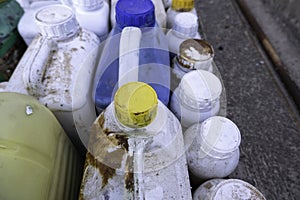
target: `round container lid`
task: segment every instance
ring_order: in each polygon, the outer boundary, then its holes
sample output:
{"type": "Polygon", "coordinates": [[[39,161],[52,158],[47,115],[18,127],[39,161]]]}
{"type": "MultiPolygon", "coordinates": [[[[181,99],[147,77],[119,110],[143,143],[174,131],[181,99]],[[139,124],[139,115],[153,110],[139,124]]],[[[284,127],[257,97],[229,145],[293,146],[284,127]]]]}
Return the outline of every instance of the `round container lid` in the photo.
{"type": "Polygon", "coordinates": [[[211,148],[215,151],[222,153],[229,153],[235,150],[239,147],[241,141],[241,137],[240,132],[237,126],[230,120],[224,117],[216,116],[209,118],[202,123],[201,128],[201,132],[200,136],[205,144],[211,148]]]}
{"type": "Polygon", "coordinates": [[[154,119],[156,117],[158,102],[157,94],[153,88],[147,84],[140,82],[131,82],[126,84],[119,88],[115,95],[114,100],[115,112],[118,119],[123,125],[133,128],[137,128],[146,126],[150,124],[154,119]]]}
{"type": "Polygon", "coordinates": [[[36,17],[36,22],[38,26],[40,29],[42,35],[50,38],[51,37],[56,37],[60,38],[69,37],[73,35],[79,30],[79,26],[74,14],[71,8],[68,7],[63,5],[59,5],[55,4],[57,5],[52,5],[46,6],[39,10],[36,14],[35,19],[36,17]]]}
{"type": "Polygon", "coordinates": [[[155,18],[154,5],[151,0],[119,0],[116,5],[116,23],[122,28],[126,27],[127,26],[132,26],[141,28],[144,27],[153,27],[155,24],[155,18]]]}
{"type": "Polygon", "coordinates": [[[197,34],[198,28],[198,17],[195,15],[191,13],[185,12],[181,13],[180,13],[175,16],[174,23],[172,29],[184,35],[192,37],[197,34]]]}
{"type": "Polygon", "coordinates": [[[172,0],[172,9],[182,11],[188,11],[193,9],[194,7],[194,0],[172,0]]]}
{"type": "Polygon", "coordinates": [[[213,193],[212,194],[212,200],[229,200],[227,199],[246,200],[250,199],[253,200],[265,200],[265,198],[255,187],[248,183],[244,181],[237,179],[229,179],[224,181],[223,181],[217,185],[213,193]]]}
{"type": "Polygon", "coordinates": [[[89,11],[90,10],[95,10],[102,7],[104,3],[104,0],[72,0],[75,7],[80,9],[89,11]]]}
{"type": "Polygon", "coordinates": [[[180,88],[180,92],[184,93],[184,95],[187,99],[191,99],[195,101],[201,101],[210,102],[215,100],[219,98],[221,94],[222,90],[222,86],[220,81],[217,76],[207,71],[203,70],[194,70],[185,74],[182,79],[179,86],[180,88]]]}

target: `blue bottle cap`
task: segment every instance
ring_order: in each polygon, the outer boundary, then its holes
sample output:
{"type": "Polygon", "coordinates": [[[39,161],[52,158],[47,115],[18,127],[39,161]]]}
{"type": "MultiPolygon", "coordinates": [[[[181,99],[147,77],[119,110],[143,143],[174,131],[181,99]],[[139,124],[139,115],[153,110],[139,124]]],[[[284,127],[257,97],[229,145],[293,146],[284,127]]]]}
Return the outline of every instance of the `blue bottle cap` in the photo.
{"type": "Polygon", "coordinates": [[[129,26],[132,26],[140,28],[145,27],[153,27],[155,24],[155,17],[154,6],[151,0],[119,0],[116,5],[116,23],[122,28],[129,26]]]}

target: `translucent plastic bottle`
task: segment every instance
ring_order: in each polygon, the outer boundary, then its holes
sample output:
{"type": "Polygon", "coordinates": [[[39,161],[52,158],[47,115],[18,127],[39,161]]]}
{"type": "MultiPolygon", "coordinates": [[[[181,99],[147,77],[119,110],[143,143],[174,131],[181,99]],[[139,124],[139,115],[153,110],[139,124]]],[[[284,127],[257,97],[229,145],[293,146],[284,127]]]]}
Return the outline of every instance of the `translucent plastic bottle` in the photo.
{"type": "Polygon", "coordinates": [[[50,200],[65,199],[75,199],[78,197],[80,182],[80,178],[82,174],[82,167],[80,157],[59,123],[53,114],[44,106],[34,98],[30,96],[16,93],[0,93],[0,124],[1,128],[0,141],[0,163],[1,167],[0,180],[0,199],[11,200],[21,199],[24,200],[33,200],[46,199],[50,200]]]}
{"type": "Polygon", "coordinates": [[[184,75],[179,85],[175,90],[171,97],[170,108],[175,115],[180,119],[181,123],[184,128],[187,128],[193,124],[201,122],[210,117],[217,115],[220,109],[220,96],[222,92],[222,86],[220,80],[213,74],[209,72],[202,70],[194,70],[184,75]]]}
{"type": "MultiPolygon", "coordinates": [[[[191,38],[200,39],[201,39],[201,37],[198,31],[198,18],[196,15],[189,13],[183,12],[185,13],[180,13],[176,15],[172,29],[169,30],[166,35],[168,39],[169,49],[170,53],[174,55],[174,56],[179,54],[180,44],[184,41],[191,38]]],[[[171,56],[172,60],[173,56],[171,56]]]]}
{"type": "Polygon", "coordinates": [[[91,135],[81,188],[80,195],[80,199],[178,199],[187,200],[191,199],[191,193],[184,149],[182,132],[179,121],[176,118],[157,98],[155,91],[149,85],[139,82],[132,82],[124,85],[118,90],[112,103],[100,115],[95,122],[93,128],[94,132],[91,135]]]}
{"type": "Polygon", "coordinates": [[[19,63],[15,71],[7,84],[6,91],[12,91],[27,94],[34,96],[54,113],[77,148],[84,154],[85,148],[82,143],[87,143],[88,133],[89,128],[96,117],[96,113],[92,97],[92,81],[95,71],[99,44],[100,42],[97,36],[93,33],[81,28],[80,27],[71,8],[63,5],[50,5],[42,9],[36,14],[36,18],[41,34],[38,35],[29,46],[19,63]]]}
{"type": "Polygon", "coordinates": [[[199,187],[194,194],[193,197],[194,200],[219,200],[238,199],[242,199],[261,200],[265,200],[265,198],[261,192],[256,188],[252,185],[242,180],[236,179],[231,179],[218,181],[221,179],[212,179],[199,187]],[[204,187],[212,183],[212,185],[210,189],[205,191],[204,187]],[[203,192],[202,194],[199,192],[203,192]]]}
{"type": "Polygon", "coordinates": [[[214,116],[205,120],[201,125],[200,123],[192,125],[185,133],[185,140],[186,148],[188,149],[186,153],[190,172],[191,175],[203,180],[207,179],[216,178],[222,178],[227,176],[231,174],[238,165],[239,157],[239,147],[241,140],[241,136],[238,127],[230,120],[226,118],[218,116],[214,116]]]}
{"type": "Polygon", "coordinates": [[[39,28],[36,24],[35,19],[36,12],[41,8],[48,5],[59,4],[60,4],[60,2],[55,0],[35,1],[26,0],[22,0],[22,4],[25,12],[21,18],[18,24],[18,30],[23,39],[28,46],[31,43],[35,36],[37,36],[39,32],[39,28]]]}
{"type": "Polygon", "coordinates": [[[172,4],[171,7],[168,8],[167,13],[167,28],[170,29],[173,27],[174,20],[177,14],[181,13],[182,12],[188,12],[193,14],[197,16],[197,13],[194,7],[194,0],[172,0],[172,4]]]}
{"type": "Polygon", "coordinates": [[[156,91],[160,100],[167,106],[169,100],[170,76],[170,65],[167,39],[162,30],[156,25],[154,11],[154,6],[151,0],[119,0],[116,5],[116,25],[112,30],[105,44],[99,63],[94,81],[93,97],[95,98],[95,104],[99,112],[108,106],[113,99],[114,94],[118,87],[118,82],[121,76],[125,76],[134,73],[136,77],[131,76],[133,81],[139,81],[149,83],[156,91]],[[131,33],[127,34],[129,30],[131,33]]]}
{"type": "MultiPolygon", "coordinates": [[[[164,29],[166,28],[167,18],[166,12],[163,4],[162,0],[151,0],[153,3],[155,7],[155,16],[158,26],[164,29]]],[[[114,27],[116,23],[115,14],[115,10],[116,4],[118,0],[111,0],[110,17],[111,26],[114,27]]]]}
{"type": "Polygon", "coordinates": [[[104,0],[73,0],[73,5],[75,9],[76,17],[76,18],[79,23],[81,27],[94,33],[99,37],[101,41],[105,40],[108,34],[109,30],[109,7],[108,3],[104,0]]]}
{"type": "Polygon", "coordinates": [[[194,39],[187,39],[182,42],[179,46],[179,52],[176,57],[173,58],[171,69],[171,86],[172,92],[177,87],[180,81],[185,74],[193,70],[205,70],[211,72],[218,72],[216,67],[214,70],[213,63],[214,51],[212,47],[209,43],[204,40],[194,39]]]}
{"type": "Polygon", "coordinates": [[[8,0],[6,1],[1,1],[0,4],[0,62],[0,82],[8,80],[26,49],[26,45],[21,37],[18,32],[17,27],[19,21],[24,12],[18,3],[14,0],[8,0]]]}

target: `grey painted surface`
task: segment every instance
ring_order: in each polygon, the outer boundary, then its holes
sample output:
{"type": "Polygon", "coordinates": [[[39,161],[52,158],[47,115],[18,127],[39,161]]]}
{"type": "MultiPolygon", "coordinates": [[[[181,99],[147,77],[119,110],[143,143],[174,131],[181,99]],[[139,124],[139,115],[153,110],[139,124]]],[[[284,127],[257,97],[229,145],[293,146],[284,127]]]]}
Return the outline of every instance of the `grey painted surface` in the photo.
{"type": "Polygon", "coordinates": [[[195,1],[198,14],[201,19],[202,29],[206,35],[206,39],[214,46],[216,56],[215,61],[218,66],[222,76],[226,90],[228,105],[228,117],[232,120],[239,126],[242,137],[240,162],[234,173],[230,175],[230,178],[238,178],[246,181],[252,184],[260,190],[268,200],[279,200],[283,199],[294,200],[300,199],[300,128],[298,115],[296,110],[289,105],[290,100],[285,94],[277,80],[267,58],[262,52],[258,42],[247,22],[244,18],[234,0],[199,0],[195,1]]]}

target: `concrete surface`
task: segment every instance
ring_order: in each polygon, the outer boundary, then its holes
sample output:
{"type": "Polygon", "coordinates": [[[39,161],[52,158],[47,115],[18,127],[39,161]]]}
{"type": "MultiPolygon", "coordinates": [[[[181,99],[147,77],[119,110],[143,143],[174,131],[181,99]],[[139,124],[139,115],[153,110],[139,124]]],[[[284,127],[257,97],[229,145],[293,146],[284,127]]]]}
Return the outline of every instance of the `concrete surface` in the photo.
{"type": "Polygon", "coordinates": [[[294,200],[300,200],[300,158],[299,154],[300,146],[300,128],[299,113],[273,68],[248,23],[241,12],[235,0],[195,0],[196,7],[201,23],[201,29],[205,34],[207,39],[214,47],[216,56],[215,61],[221,73],[226,90],[228,104],[227,108],[228,117],[236,123],[240,129],[242,137],[240,162],[235,172],[230,175],[230,178],[236,178],[244,180],[252,184],[260,190],[268,200],[279,200],[283,199],[294,200]]]}

